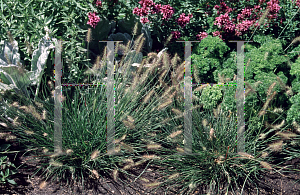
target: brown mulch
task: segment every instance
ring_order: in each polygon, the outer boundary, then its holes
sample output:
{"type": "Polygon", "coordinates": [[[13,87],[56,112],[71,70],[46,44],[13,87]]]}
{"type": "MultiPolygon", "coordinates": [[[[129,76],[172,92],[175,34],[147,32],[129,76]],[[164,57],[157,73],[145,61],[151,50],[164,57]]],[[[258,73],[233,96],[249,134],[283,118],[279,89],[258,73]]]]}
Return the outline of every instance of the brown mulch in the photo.
{"type": "MultiPolygon", "coordinates": [[[[45,187],[41,189],[40,185],[42,182],[37,173],[33,178],[29,178],[35,173],[34,171],[39,165],[39,161],[25,161],[33,158],[29,156],[22,155],[22,153],[18,153],[17,157],[13,154],[9,156],[10,160],[17,166],[21,165],[22,163],[26,162],[26,165],[18,169],[18,173],[12,177],[18,185],[17,186],[7,185],[0,185],[0,194],[14,194],[37,195],[42,195],[46,194],[52,195],[62,194],[60,195],[77,194],[91,195],[93,194],[102,195],[106,194],[127,195],[134,195],[138,194],[145,195],[159,194],[157,195],[180,194],[182,187],[175,187],[168,189],[165,194],[167,187],[161,187],[154,191],[152,189],[145,186],[147,183],[138,179],[134,182],[135,178],[143,172],[142,177],[148,179],[150,183],[158,181],[164,175],[162,175],[156,171],[162,169],[158,166],[150,164],[146,169],[147,162],[142,166],[134,168],[129,172],[136,177],[130,176],[125,177],[120,173],[120,178],[117,183],[109,176],[102,175],[103,178],[95,179],[90,179],[87,185],[83,191],[81,184],[72,184],[71,187],[67,187],[66,183],[52,182],[47,183],[45,187]]],[[[264,172],[259,174],[259,179],[256,183],[256,187],[253,183],[250,187],[246,185],[243,189],[243,194],[248,195],[260,194],[265,195],[273,194],[284,195],[295,195],[300,194],[299,172],[293,172],[287,173],[285,168],[285,172],[281,171],[280,174],[276,172],[272,173],[264,172]]],[[[284,167],[288,166],[289,169],[300,169],[300,158],[287,161],[281,166],[284,167]]],[[[197,188],[193,194],[207,194],[209,187],[207,186],[202,186],[197,188]]],[[[219,194],[225,194],[228,184],[224,181],[224,185],[219,187],[219,194]]],[[[242,190],[242,185],[238,189],[234,189],[234,193],[232,193],[232,189],[230,187],[228,194],[240,194],[242,190]]],[[[10,150],[12,151],[16,151],[21,148],[15,143],[10,150]]],[[[218,194],[216,191],[210,194],[218,194]]],[[[6,141],[1,138],[1,142],[6,141]]],[[[242,184],[245,181],[241,181],[242,184]]]]}

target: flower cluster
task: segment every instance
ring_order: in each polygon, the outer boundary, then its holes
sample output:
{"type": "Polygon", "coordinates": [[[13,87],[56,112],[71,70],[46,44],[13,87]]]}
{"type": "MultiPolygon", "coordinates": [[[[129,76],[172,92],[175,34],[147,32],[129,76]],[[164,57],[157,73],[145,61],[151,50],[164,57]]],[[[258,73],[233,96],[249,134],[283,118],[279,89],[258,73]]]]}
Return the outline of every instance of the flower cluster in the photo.
{"type": "Polygon", "coordinates": [[[190,21],[190,18],[192,18],[192,14],[188,14],[188,16],[185,16],[185,15],[183,12],[177,20],[177,22],[182,28],[186,26],[185,25],[190,21]]]}
{"type": "Polygon", "coordinates": [[[172,39],[178,39],[179,38],[181,33],[178,31],[172,31],[171,34],[173,34],[172,39]]]}
{"type": "MultiPolygon", "coordinates": [[[[300,0],[296,0],[296,6],[300,7],[300,0]]],[[[294,3],[294,0],[291,1],[294,3]]]]}
{"type": "Polygon", "coordinates": [[[163,19],[167,19],[166,20],[172,17],[174,13],[174,8],[169,5],[166,5],[156,4],[151,0],[142,0],[138,3],[143,7],[141,8],[139,8],[137,7],[133,9],[133,14],[135,14],[141,17],[140,21],[144,24],[148,22],[149,22],[148,18],[143,18],[143,16],[147,16],[149,14],[151,9],[151,14],[156,14],[160,12],[162,15],[163,13],[163,19]]]}
{"type": "Polygon", "coordinates": [[[218,28],[222,28],[223,30],[227,32],[231,32],[234,31],[235,27],[235,23],[234,25],[231,19],[228,15],[228,13],[227,13],[223,15],[220,15],[220,17],[216,17],[216,22],[213,24],[218,26],[218,28]]]}
{"type": "Polygon", "coordinates": [[[213,31],[213,36],[219,36],[220,39],[222,39],[222,36],[220,32],[219,31],[215,31],[214,33],[213,31]]]}
{"type": "Polygon", "coordinates": [[[207,37],[209,35],[205,32],[201,32],[201,33],[196,35],[197,39],[197,40],[201,40],[207,37]]]}
{"type": "Polygon", "coordinates": [[[224,2],[220,2],[220,7],[219,5],[215,5],[214,8],[218,10],[217,14],[220,15],[222,13],[230,13],[232,10],[232,8],[228,7],[224,2]]]}
{"type": "Polygon", "coordinates": [[[95,3],[97,7],[101,7],[102,6],[102,2],[97,0],[95,3]]]}
{"type": "Polygon", "coordinates": [[[171,18],[173,16],[174,12],[174,8],[169,5],[165,5],[161,8],[161,12],[163,15],[163,19],[167,20],[171,18]]]}
{"type": "MultiPolygon", "coordinates": [[[[232,10],[231,8],[227,6],[224,2],[221,2],[220,5],[215,5],[214,8],[218,10],[218,14],[222,13],[226,13],[220,16],[215,18],[215,22],[214,25],[216,25],[226,33],[234,33],[235,36],[241,36],[243,32],[247,32],[252,25],[256,27],[260,24],[256,23],[262,15],[262,9],[260,5],[261,5],[266,1],[264,0],[259,0],[259,5],[254,5],[254,8],[248,8],[242,9],[241,13],[237,15],[237,24],[233,24],[234,20],[235,19],[230,20],[229,14],[232,10]]],[[[270,0],[267,4],[267,9],[269,9],[268,19],[276,19],[279,11],[281,7],[279,6],[278,1],[279,0],[270,0]]]]}
{"type": "Polygon", "coordinates": [[[88,20],[87,24],[91,25],[94,29],[98,23],[99,21],[100,23],[100,19],[98,15],[97,17],[95,12],[93,13],[89,12],[88,15],[89,20],[88,20]]]}
{"type": "Polygon", "coordinates": [[[278,0],[271,0],[271,1],[267,3],[267,9],[269,9],[269,15],[267,17],[270,19],[276,19],[277,17],[277,15],[279,11],[281,8],[278,3],[279,3],[278,0]]]}

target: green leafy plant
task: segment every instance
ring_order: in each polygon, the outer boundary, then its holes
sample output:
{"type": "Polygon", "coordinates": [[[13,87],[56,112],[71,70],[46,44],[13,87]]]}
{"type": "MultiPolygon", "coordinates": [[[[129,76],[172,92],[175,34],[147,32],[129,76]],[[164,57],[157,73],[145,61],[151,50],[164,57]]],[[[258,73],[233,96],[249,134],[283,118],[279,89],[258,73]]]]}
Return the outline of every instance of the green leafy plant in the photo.
{"type": "Polygon", "coordinates": [[[47,59],[48,59],[49,49],[54,47],[52,42],[48,40],[49,38],[48,34],[40,40],[39,44],[39,48],[33,52],[32,59],[31,71],[27,71],[20,62],[20,54],[16,52],[18,52],[18,43],[10,37],[11,41],[10,43],[6,41],[2,41],[1,47],[0,60],[0,74],[1,72],[0,78],[2,82],[0,85],[0,90],[6,91],[7,90],[12,90],[21,91],[28,96],[29,95],[27,89],[28,85],[37,85],[37,89],[35,95],[36,97],[38,92],[41,80],[41,77],[43,73],[47,59]]]}
{"type": "Polygon", "coordinates": [[[9,161],[7,156],[3,155],[4,152],[4,155],[7,150],[8,152],[7,148],[9,147],[9,144],[1,144],[0,147],[1,156],[0,157],[0,184],[7,184],[7,182],[10,184],[16,185],[17,184],[14,180],[10,178],[12,175],[16,174],[16,168],[14,164],[10,162],[9,161]]]}

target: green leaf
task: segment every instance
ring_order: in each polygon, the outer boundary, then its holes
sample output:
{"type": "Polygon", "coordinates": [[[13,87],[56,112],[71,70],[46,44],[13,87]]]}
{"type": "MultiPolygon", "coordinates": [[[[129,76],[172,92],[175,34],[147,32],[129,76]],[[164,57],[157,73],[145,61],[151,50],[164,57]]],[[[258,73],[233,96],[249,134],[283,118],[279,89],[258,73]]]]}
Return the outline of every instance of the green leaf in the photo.
{"type": "Polygon", "coordinates": [[[44,24],[47,25],[52,21],[53,17],[53,16],[48,17],[50,18],[45,19],[44,24]]]}
{"type": "Polygon", "coordinates": [[[14,185],[18,184],[14,181],[15,180],[10,179],[7,179],[8,182],[14,185]]]}

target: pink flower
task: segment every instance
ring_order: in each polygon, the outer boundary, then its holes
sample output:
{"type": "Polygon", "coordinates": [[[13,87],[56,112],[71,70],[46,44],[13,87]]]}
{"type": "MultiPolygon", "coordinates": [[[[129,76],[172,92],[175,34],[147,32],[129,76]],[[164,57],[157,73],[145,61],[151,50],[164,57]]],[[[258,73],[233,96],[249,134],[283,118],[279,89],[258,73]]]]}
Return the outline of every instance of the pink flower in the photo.
{"type": "Polygon", "coordinates": [[[233,31],[235,27],[235,26],[231,20],[230,19],[227,13],[223,15],[221,15],[218,17],[216,17],[216,21],[215,21],[214,25],[216,25],[220,28],[224,29],[227,32],[233,31]]]}
{"type": "Polygon", "coordinates": [[[97,7],[101,7],[102,6],[102,2],[97,0],[95,4],[96,4],[97,7]]]}
{"type": "Polygon", "coordinates": [[[143,16],[140,20],[141,23],[144,24],[149,22],[148,18],[145,17],[144,19],[143,16]]]}
{"type": "Polygon", "coordinates": [[[173,31],[170,33],[174,35],[173,36],[172,38],[174,39],[178,39],[179,38],[181,33],[178,31],[173,31]]]}
{"type": "Polygon", "coordinates": [[[144,6],[144,8],[153,6],[154,4],[152,0],[142,0],[139,2],[140,6],[141,4],[143,8],[144,6]]]}
{"type": "Polygon", "coordinates": [[[160,10],[163,15],[163,19],[169,20],[167,19],[169,19],[173,16],[174,12],[174,8],[169,5],[165,5],[160,9],[162,10],[160,10]]]}
{"type": "Polygon", "coordinates": [[[201,32],[201,33],[196,35],[197,39],[198,40],[202,40],[208,36],[209,35],[205,32],[201,32]]]}
{"type": "Polygon", "coordinates": [[[134,7],[133,14],[135,14],[139,16],[147,16],[148,15],[148,11],[151,9],[149,7],[145,7],[144,9],[144,7],[140,8],[140,9],[136,7],[135,9],[134,7]]]}
{"type": "Polygon", "coordinates": [[[155,14],[159,13],[161,8],[161,4],[157,4],[153,6],[152,9],[151,13],[154,14],[155,14]]]}
{"type": "Polygon", "coordinates": [[[182,28],[190,21],[190,17],[187,16],[187,18],[183,12],[177,20],[177,22],[182,28]]]}
{"type": "Polygon", "coordinates": [[[93,13],[89,12],[88,15],[89,21],[86,23],[88,24],[95,28],[98,22],[100,22],[100,19],[98,15],[97,17],[95,12],[93,13]]]}

